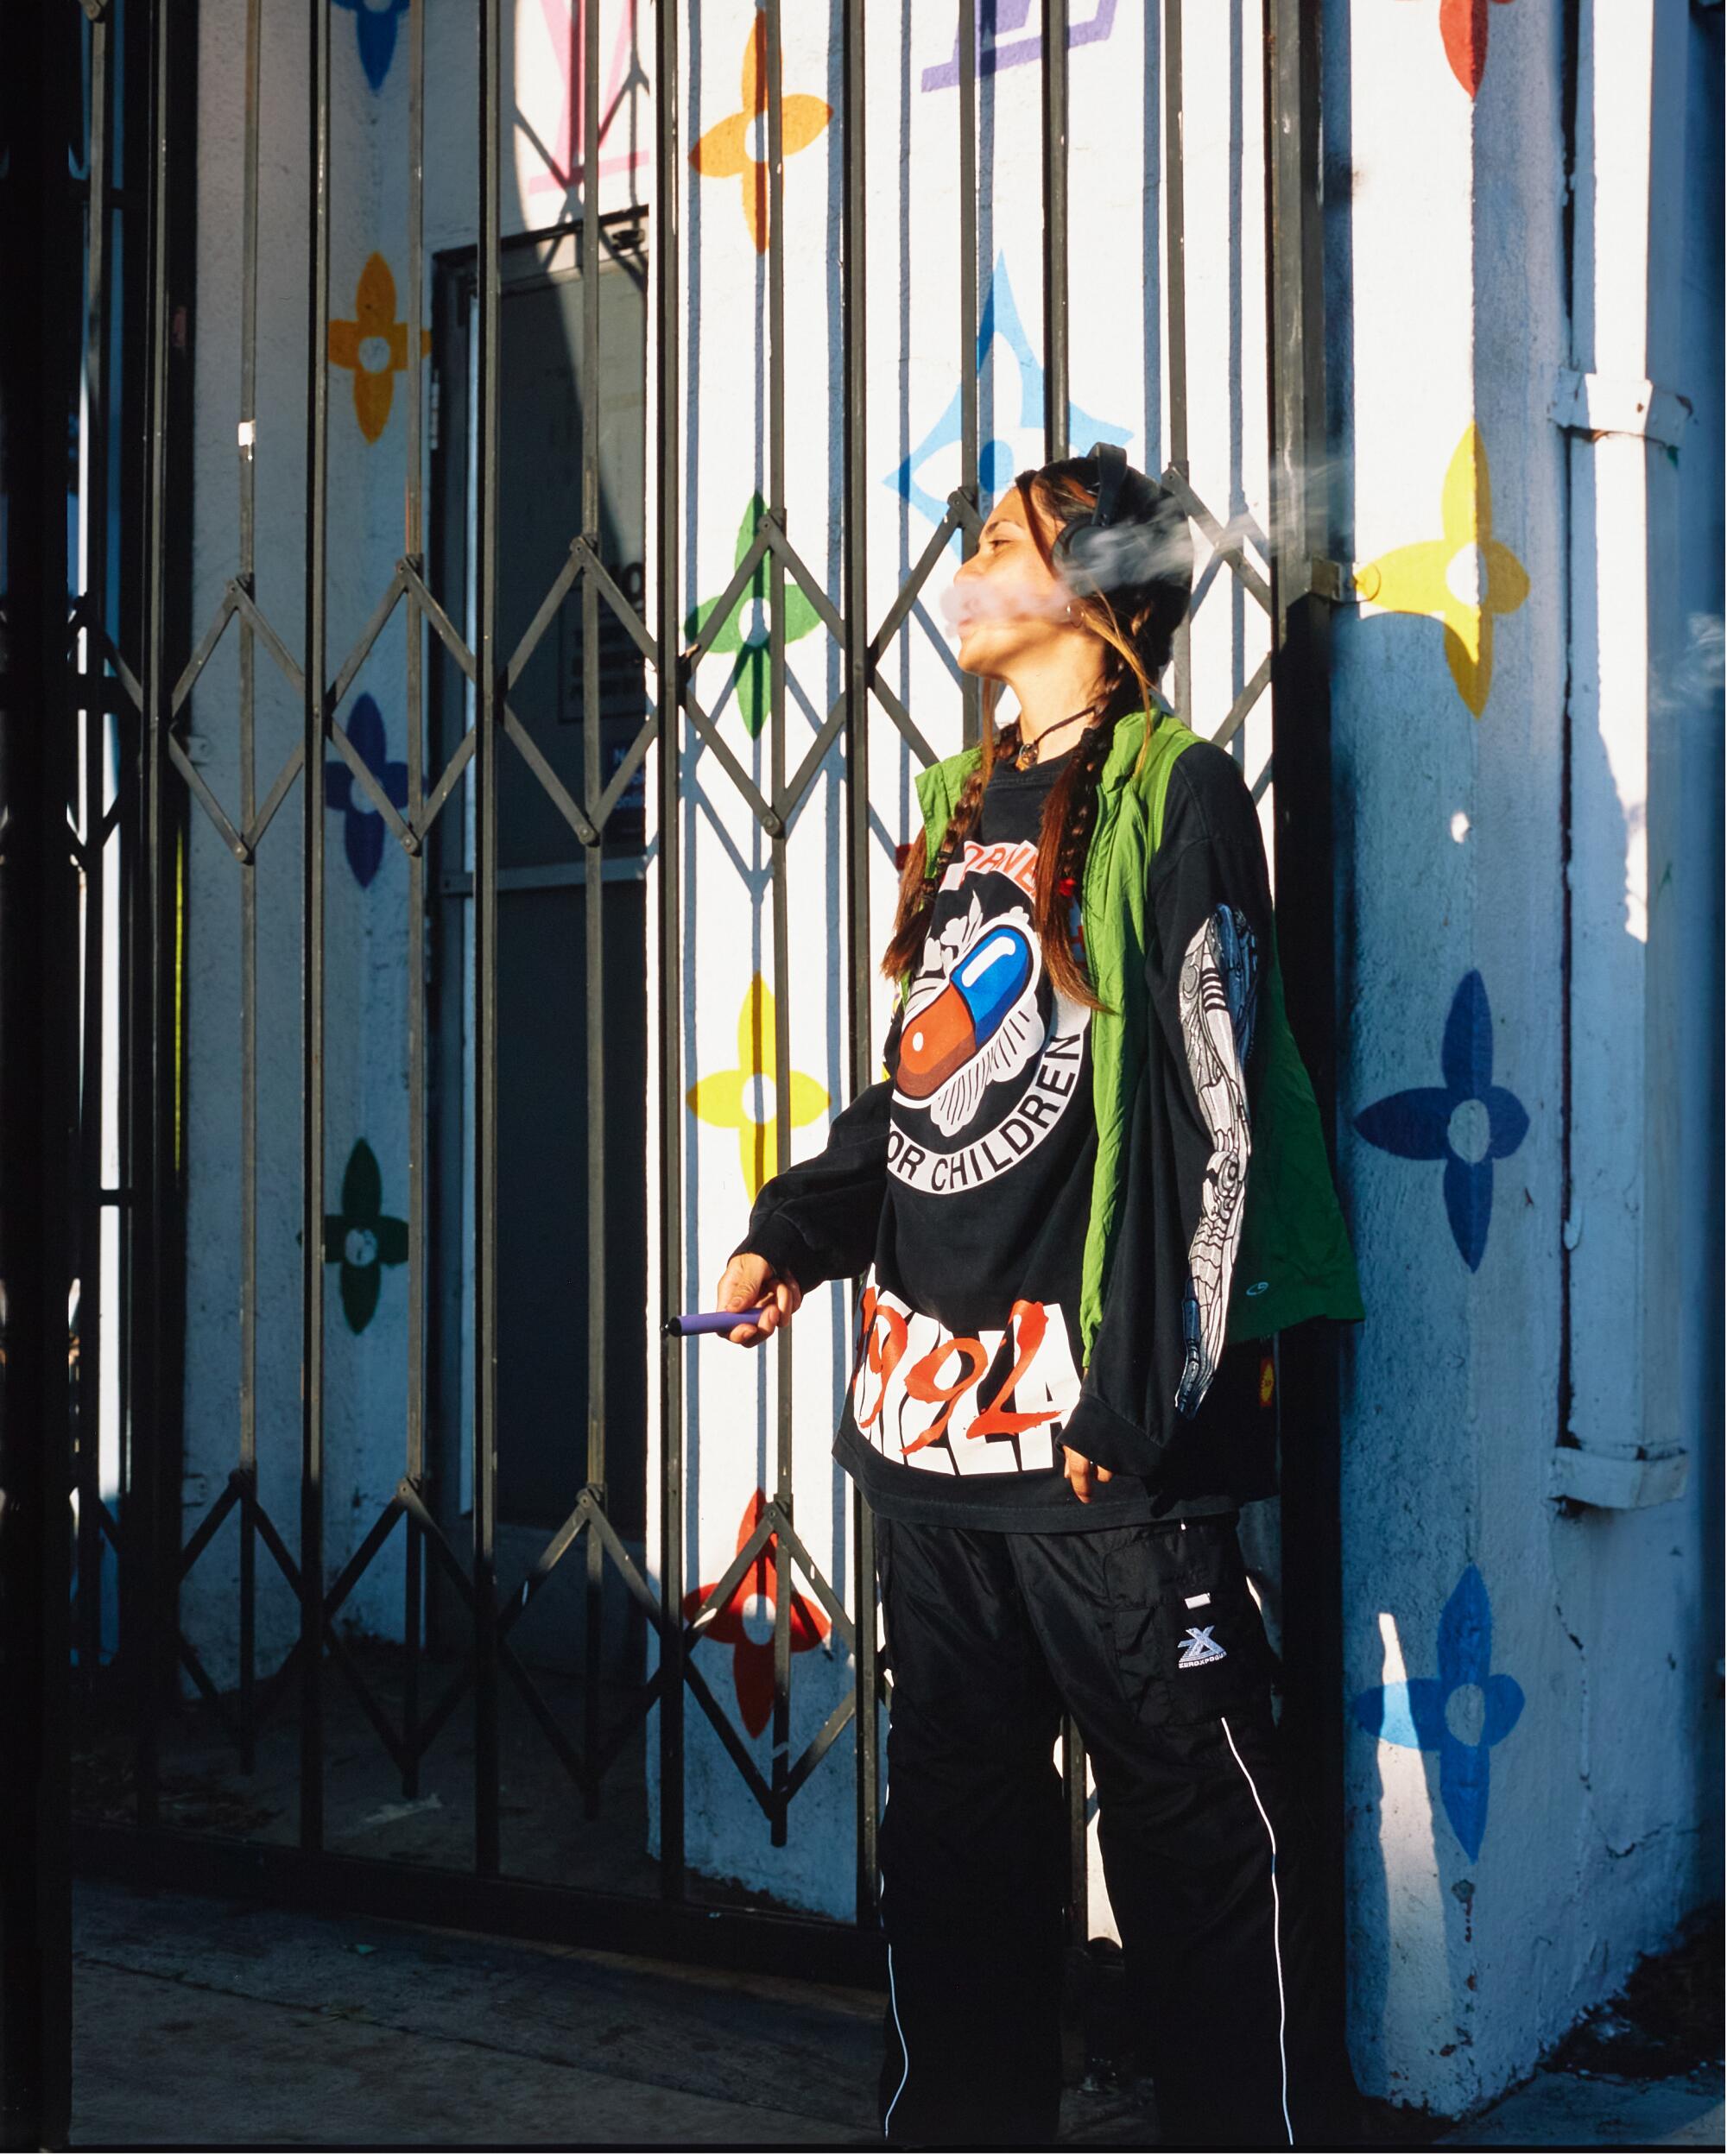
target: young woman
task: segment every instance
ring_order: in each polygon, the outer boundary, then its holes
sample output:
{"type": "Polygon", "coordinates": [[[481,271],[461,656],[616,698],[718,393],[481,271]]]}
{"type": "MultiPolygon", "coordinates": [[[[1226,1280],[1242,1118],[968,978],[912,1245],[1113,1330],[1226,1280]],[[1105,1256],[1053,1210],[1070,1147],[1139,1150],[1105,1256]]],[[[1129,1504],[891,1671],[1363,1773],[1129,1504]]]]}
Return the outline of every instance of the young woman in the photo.
{"type": "Polygon", "coordinates": [[[1239,1507],[1275,1489],[1273,1332],[1303,1318],[1363,1315],[1309,1084],[1284,1020],[1266,863],[1255,804],[1235,760],[1168,716],[1153,688],[1190,598],[1186,524],[1155,484],[1102,446],[1017,477],[956,578],[959,665],[984,680],[982,742],[920,776],[924,830],[910,847],[882,971],[901,986],[878,1082],[833,1120],[825,1151],[764,1184],[715,1306],[752,1313],[728,1338],[759,1345],[820,1281],[865,1274],[857,1353],[834,1451],[874,1506],[892,1702],[880,1878],[891,1978],[879,2113],[889,2143],[1016,2148],[1053,2142],[1060,2106],[1066,1824],[1053,1752],[1064,1707],[1078,1718],[1099,1789],[1101,1853],[1168,2147],[1351,2147],[1353,2084],[1314,1972],[1313,1923],[1269,1699],[1269,1648],[1237,1541],[1239,1507]],[[1016,719],[996,727],[1002,685],[1017,698],[1016,719]]]}

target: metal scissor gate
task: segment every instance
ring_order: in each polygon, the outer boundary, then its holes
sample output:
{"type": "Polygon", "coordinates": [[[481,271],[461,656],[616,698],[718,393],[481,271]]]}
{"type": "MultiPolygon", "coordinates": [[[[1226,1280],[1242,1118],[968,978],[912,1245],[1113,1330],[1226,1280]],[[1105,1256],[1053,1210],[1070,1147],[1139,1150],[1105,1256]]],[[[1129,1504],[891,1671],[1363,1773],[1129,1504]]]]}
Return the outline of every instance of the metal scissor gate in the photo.
{"type": "MultiPolygon", "coordinates": [[[[1008,68],[1036,66],[1046,455],[1066,454],[1071,73],[1114,8],[959,1],[948,96],[961,268],[952,294],[957,478],[888,604],[872,603],[867,539],[884,512],[867,437],[866,225],[882,175],[870,161],[862,0],[827,9],[843,420],[832,530],[803,529],[788,514],[788,376],[782,0],[762,0],[752,140],[766,324],[757,511],[712,604],[693,588],[688,546],[685,224],[692,143],[681,98],[651,98],[650,202],[608,211],[596,186],[509,237],[513,92],[502,1],[52,0],[83,54],[73,205],[83,331],[65,397],[78,422],[64,725],[74,740],[82,964],[50,1017],[77,1038],[78,1148],[72,1270],[76,1594],[74,1796],[85,1859],[192,1883],[802,1969],[875,1969],[875,1837],[882,1777],[871,1521],[850,1496],[838,1591],[807,1527],[831,1487],[794,1497],[792,1342],[764,1427],[764,1486],[728,1561],[704,1577],[689,1553],[688,1351],[656,1318],[705,1298],[691,1255],[685,928],[694,904],[688,838],[693,763],[748,813],[760,935],[776,1001],[757,1001],[778,1158],[793,1158],[794,997],[826,993],[851,1088],[873,1077],[872,969],[886,925],[870,904],[871,756],[933,757],[895,668],[957,533],[969,554],[987,507],[979,312],[991,289],[979,120],[1008,68]],[[568,1221],[580,1306],[546,1349],[576,1358],[579,1484],[510,1490],[519,1177],[510,1033],[544,1005],[523,892],[568,907],[553,931],[582,996],[562,1015],[566,1076],[585,1097],[585,1128],[568,1135],[586,1210],[568,1221]],[[643,353],[640,539],[611,516],[607,446],[624,421],[582,424],[556,574],[527,586],[510,565],[539,458],[512,447],[507,341],[554,307],[584,412],[605,413],[604,371],[643,353]],[[693,1862],[695,1733],[754,1801],[758,1832],[794,1849],[813,1790],[851,1731],[855,1920],[800,1914],[693,1862]],[[403,1158],[381,1167],[331,1127],[347,1051],[332,1030],[358,960],[331,907],[339,846],[397,909],[403,1158]],[[332,281],[332,201],[338,159],[354,155],[336,77],[338,40],[406,103],[403,154],[390,168],[403,239],[389,287],[332,281]],[[406,430],[399,549],[353,631],[335,401],[406,430]],[[816,987],[795,980],[792,826],[819,783],[841,800],[845,954],[816,987]],[[388,1294],[406,1302],[399,1410],[366,1440],[390,1475],[338,1493],[332,1431],[346,1427],[348,1340],[388,1294]],[[427,136],[428,84],[456,70],[472,101],[471,243],[428,237],[427,180],[454,154],[427,136]],[[191,1337],[224,1278],[225,1459],[187,1443],[191,1337]],[[638,1294],[619,1272],[608,1158],[652,1134],[638,1294]],[[743,610],[758,755],[698,692],[743,610]],[[837,654],[837,694],[807,718],[794,707],[785,643],[800,620],[819,623],[837,654]],[[211,585],[207,381],[230,383],[227,535],[211,585]],[[220,117],[238,184],[199,184],[213,125],[201,83],[225,51],[239,89],[220,117]],[[285,139],[306,143],[303,227],[284,240],[266,202],[285,139]],[[354,692],[393,649],[402,699],[395,758],[354,692]],[[221,1147],[232,1173],[232,1215],[213,1227],[193,1198],[199,1150],[221,1147]],[[740,1728],[716,1637],[756,1655],[757,1731],[740,1728]],[[260,321],[294,287],[300,401],[260,321]],[[558,832],[550,866],[511,852],[516,801],[558,832]],[[236,336],[213,350],[212,309],[191,296],[224,281],[236,336]],[[558,1601],[569,1652],[530,1648],[536,1614],[558,1601]],[[794,1710],[819,1666],[833,1692],[807,1736],[794,1710]],[[628,1091],[615,1053],[620,1014],[639,1006],[628,1091]],[[297,447],[261,482],[264,435],[292,427],[297,447]],[[193,1064],[188,1043],[219,1029],[226,1062],[193,1064]],[[206,964],[199,936],[218,911],[227,958],[206,964]]],[[[1253,724],[1275,762],[1281,952],[1291,1007],[1323,1101],[1330,1096],[1332,973],[1316,0],[1231,0],[1234,151],[1264,286],[1268,517],[1208,499],[1189,449],[1190,375],[1216,363],[1194,351],[1183,149],[1203,120],[1183,71],[1196,0],[1145,9],[1161,142],[1154,289],[1167,480],[1192,515],[1201,566],[1177,706],[1220,740],[1253,724]],[[1196,697],[1192,635],[1233,609],[1237,672],[1223,698],[1196,697]]],[[[1323,1350],[1286,1343],[1280,1387],[1304,1460],[1284,1567],[1286,1702],[1311,1717],[1323,1801],[1335,1768],[1335,1407],[1323,1350]]],[[[598,4],[572,16],[576,139],[598,144],[619,75],[598,4]]],[[[703,15],[644,4],[629,61],[654,84],[680,84],[703,15]]],[[[1085,1780],[1068,1740],[1076,1926],[1085,1936],[1085,1780]]]]}

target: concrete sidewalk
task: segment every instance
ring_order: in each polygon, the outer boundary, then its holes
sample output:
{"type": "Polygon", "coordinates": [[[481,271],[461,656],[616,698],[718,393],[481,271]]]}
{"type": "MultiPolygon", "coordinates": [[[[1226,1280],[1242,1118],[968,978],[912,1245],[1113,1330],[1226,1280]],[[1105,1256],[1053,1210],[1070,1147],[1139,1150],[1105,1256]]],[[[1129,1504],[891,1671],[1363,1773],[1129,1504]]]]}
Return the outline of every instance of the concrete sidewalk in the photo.
{"type": "MultiPolygon", "coordinates": [[[[743,1976],[414,1925],[324,1917],[182,1894],[145,1894],[87,1881],[76,1893],[73,2147],[558,2146],[806,2147],[876,2145],[874,2086],[880,2055],[880,1997],[838,1987],[743,1976]]],[[[1483,2118],[1444,2135],[1442,2147],[1721,2147],[1720,2074],[1640,2081],[1571,2070],[1541,2074],[1483,2118]]],[[[1144,2090],[1066,2092],[1062,2145],[1142,2149],[1156,2147],[1154,2112],[1144,2090]]],[[[1403,2147],[1436,2140],[1435,2128],[1388,2135],[1403,2147]]]]}
{"type": "MultiPolygon", "coordinates": [[[[87,1881],[76,1890],[73,2146],[135,2147],[271,2144],[313,2147],[611,2145],[762,2148],[878,2144],[874,2090],[881,2056],[881,1996],[844,1988],[696,1969],[421,1926],[318,1916],[180,1894],[143,1894],[87,1881]]],[[[1073,2147],[1147,2147],[1154,2132],[1150,2109],[1130,2096],[1067,2092],[1062,2140],[1073,2147]]]]}

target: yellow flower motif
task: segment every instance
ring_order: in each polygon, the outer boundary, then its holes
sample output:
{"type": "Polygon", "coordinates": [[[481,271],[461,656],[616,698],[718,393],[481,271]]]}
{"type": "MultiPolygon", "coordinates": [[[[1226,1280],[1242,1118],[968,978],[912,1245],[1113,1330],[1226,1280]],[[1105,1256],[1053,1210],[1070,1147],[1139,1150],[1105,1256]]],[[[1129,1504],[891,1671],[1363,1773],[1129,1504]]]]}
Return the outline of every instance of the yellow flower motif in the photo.
{"type": "MultiPolygon", "coordinates": [[[[383,434],[392,408],[395,373],[406,370],[408,361],[408,326],[395,319],[396,294],[392,274],[383,255],[374,252],[367,260],[357,282],[353,320],[332,319],[328,326],[328,357],[331,364],[352,370],[354,404],[360,428],[367,442],[376,442],[383,434]]],[[[430,350],[430,332],[420,332],[420,355],[430,350]]]]}
{"type": "MultiPolygon", "coordinates": [[[[769,243],[769,168],[767,150],[767,26],[765,16],[758,9],[745,49],[743,66],[741,109],[702,134],[690,154],[691,163],[704,177],[741,177],[743,214],[757,252],[764,252],[769,243]]],[[[806,94],[782,94],[781,100],[781,145],[787,156],[811,143],[831,119],[831,107],[822,99],[806,94]]]]}
{"type": "Polygon", "coordinates": [[[1466,428],[1448,468],[1441,496],[1442,537],[1393,550],[1357,570],[1355,582],[1363,599],[1391,611],[1440,617],[1445,626],[1445,650],[1458,693],[1477,718],[1484,711],[1492,678],[1492,618],[1521,608],[1530,591],[1528,573],[1510,549],[1493,537],[1490,472],[1481,431],[1473,421],[1466,428]]]}
{"type": "MultiPolygon", "coordinates": [[[[752,1205],[764,1181],[778,1169],[772,1078],[775,1035],[775,1001],[759,972],[752,976],[737,1017],[737,1067],[704,1074],[687,1090],[687,1105],[703,1122],[738,1131],[742,1174],[752,1205]],[[775,1148],[775,1167],[770,1171],[768,1164],[770,1146],[775,1148]]],[[[812,1122],[826,1110],[830,1097],[807,1073],[790,1072],[788,1112],[793,1129],[812,1122]]]]}

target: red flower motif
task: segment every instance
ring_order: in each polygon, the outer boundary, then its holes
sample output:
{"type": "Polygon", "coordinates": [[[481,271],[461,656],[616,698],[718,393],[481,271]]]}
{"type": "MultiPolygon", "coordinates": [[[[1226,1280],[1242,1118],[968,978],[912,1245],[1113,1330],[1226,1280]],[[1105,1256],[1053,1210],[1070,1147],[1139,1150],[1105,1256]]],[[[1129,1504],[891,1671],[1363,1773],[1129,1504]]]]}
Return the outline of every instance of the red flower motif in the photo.
{"type": "MultiPolygon", "coordinates": [[[[750,1736],[759,1736],[768,1724],[774,1704],[774,1657],[772,1631],[777,1539],[770,1534],[727,1602],[703,1628],[701,1637],[732,1646],[734,1680],[742,1720],[750,1736]],[[756,1636],[746,1627],[746,1615],[754,1603],[758,1611],[756,1636]]],[[[789,1629],[791,1652],[804,1653],[823,1643],[832,1627],[822,1611],[794,1590],[791,1596],[789,1629]]],[[[743,1550],[758,1527],[766,1505],[763,1493],[757,1489],[743,1514],[734,1553],[743,1550]]],[[[686,1623],[690,1622],[712,1590],[712,1582],[685,1595],[681,1607],[686,1623]]]]}
{"type": "MultiPolygon", "coordinates": [[[[1477,94],[1489,52],[1489,0],[1440,0],[1439,26],[1445,53],[1454,75],[1472,98],[1477,94]]],[[[1509,4],[1510,0],[1492,0],[1493,4],[1509,4]]]]}

